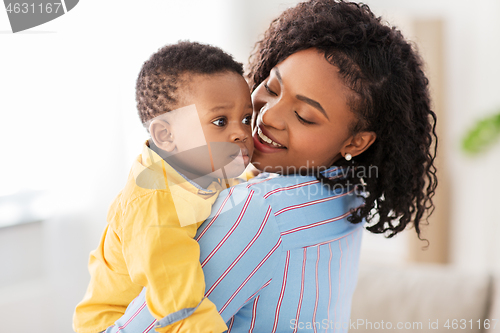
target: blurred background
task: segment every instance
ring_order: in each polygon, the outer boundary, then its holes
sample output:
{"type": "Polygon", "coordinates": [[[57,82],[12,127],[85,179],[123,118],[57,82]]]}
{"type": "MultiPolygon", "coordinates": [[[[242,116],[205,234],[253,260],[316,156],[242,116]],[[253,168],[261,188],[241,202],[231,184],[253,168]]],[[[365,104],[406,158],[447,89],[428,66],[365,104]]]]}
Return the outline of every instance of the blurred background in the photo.
{"type": "MultiPolygon", "coordinates": [[[[246,63],[252,48],[274,17],[299,1],[272,0],[98,1],[82,1],[70,12],[55,20],[23,32],[12,34],[6,12],[0,11],[0,332],[70,332],[74,306],[82,298],[89,279],[87,268],[88,253],[97,246],[104,225],[108,206],[124,185],[131,165],[147,136],[141,125],[135,109],[135,81],[143,62],[163,45],[185,39],[213,44],[233,54],[238,61],[246,63]]],[[[484,309],[491,311],[492,277],[500,275],[500,217],[497,209],[500,204],[500,141],[475,154],[468,153],[461,147],[464,138],[477,122],[498,113],[500,108],[500,1],[496,0],[366,0],[376,14],[402,30],[414,43],[425,59],[439,125],[439,186],[435,201],[437,208],[422,236],[431,242],[425,251],[426,243],[417,239],[413,229],[390,239],[366,233],[363,245],[361,265],[394,268],[422,266],[443,267],[451,274],[482,274],[486,277],[485,294],[489,301],[484,309]]]]}

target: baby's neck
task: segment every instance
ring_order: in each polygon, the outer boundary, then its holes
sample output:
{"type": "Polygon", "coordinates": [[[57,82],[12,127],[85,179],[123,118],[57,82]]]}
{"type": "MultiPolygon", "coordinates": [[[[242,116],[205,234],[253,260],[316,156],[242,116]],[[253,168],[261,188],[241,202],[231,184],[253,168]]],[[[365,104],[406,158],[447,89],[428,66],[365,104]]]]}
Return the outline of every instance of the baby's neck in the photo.
{"type": "Polygon", "coordinates": [[[186,178],[195,183],[201,187],[205,189],[209,187],[210,184],[214,182],[217,179],[208,175],[207,176],[203,176],[195,175],[190,172],[179,167],[172,163],[169,163],[169,165],[186,178]]]}
{"type": "Polygon", "coordinates": [[[149,148],[159,155],[166,162],[175,170],[183,176],[193,182],[205,189],[213,182],[218,179],[210,175],[201,176],[193,173],[175,164],[164,151],[160,149],[154,144],[153,140],[148,140],[149,148]]]}

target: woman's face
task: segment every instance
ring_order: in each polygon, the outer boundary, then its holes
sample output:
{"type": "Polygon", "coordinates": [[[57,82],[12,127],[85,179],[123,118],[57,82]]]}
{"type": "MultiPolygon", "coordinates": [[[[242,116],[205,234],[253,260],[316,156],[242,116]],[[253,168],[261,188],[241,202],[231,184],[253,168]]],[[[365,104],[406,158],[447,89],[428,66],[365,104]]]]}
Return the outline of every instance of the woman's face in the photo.
{"type": "Polygon", "coordinates": [[[293,54],[273,68],[269,76],[256,89],[252,95],[254,109],[253,134],[255,149],[252,162],[258,170],[284,174],[303,173],[313,167],[329,167],[346,152],[343,151],[352,136],[349,129],[356,120],[355,116],[348,107],[346,97],[349,91],[340,78],[336,67],[326,61],[323,54],[314,49],[307,49],[293,54]]]}

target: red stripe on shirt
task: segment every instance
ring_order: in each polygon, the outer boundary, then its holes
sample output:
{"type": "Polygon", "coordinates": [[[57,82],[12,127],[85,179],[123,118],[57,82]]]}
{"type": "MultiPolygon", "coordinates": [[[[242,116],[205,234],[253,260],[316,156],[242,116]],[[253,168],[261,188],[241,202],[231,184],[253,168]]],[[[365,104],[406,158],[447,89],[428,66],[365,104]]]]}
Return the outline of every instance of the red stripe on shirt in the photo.
{"type": "MultiPolygon", "coordinates": [[[[327,311],[327,315],[328,323],[330,323],[330,309],[332,292],[331,275],[331,266],[332,256],[331,243],[328,243],[329,252],[330,256],[329,255],[328,269],[329,289],[329,297],[327,311]]],[[[325,333],[329,332],[328,331],[328,326],[325,330],[325,333]]]]}
{"type": "Polygon", "coordinates": [[[257,293],[258,293],[263,289],[269,285],[272,280],[271,278],[270,280],[269,280],[251,296],[234,312],[232,316],[234,316],[243,306],[247,304],[247,302],[254,298],[257,293]]]}
{"type": "Polygon", "coordinates": [[[315,304],[313,312],[313,320],[312,318],[313,325],[313,329],[315,333],[317,333],[316,325],[314,324],[316,321],[316,315],[318,306],[319,296],[319,289],[318,274],[318,270],[320,255],[320,248],[318,245],[317,250],[317,257],[315,269],[315,277],[316,289],[316,293],[315,304]]]}
{"type": "Polygon", "coordinates": [[[348,238],[346,236],[345,238],[346,246],[346,250],[344,256],[345,256],[344,261],[343,280],[345,282],[342,289],[342,293],[341,297],[347,293],[348,293],[349,289],[348,290],[349,286],[348,282],[351,280],[348,278],[348,274],[350,270],[348,265],[350,262],[350,257],[352,253],[349,250],[348,242],[348,238]]]}
{"type": "Polygon", "coordinates": [[[344,176],[343,171],[343,169],[341,174],[339,174],[332,176],[328,177],[327,175],[332,173],[338,170],[339,170],[340,167],[336,167],[335,169],[331,170],[324,175],[330,179],[332,179],[344,176]]]}
{"type": "Polygon", "coordinates": [[[253,183],[248,184],[246,187],[249,188],[254,185],[262,183],[270,180],[274,178],[275,177],[269,177],[271,178],[267,178],[263,180],[253,183]]]}
{"type": "MultiPolygon", "coordinates": [[[[349,248],[348,238],[345,239],[346,243],[347,253],[350,253],[349,248]]],[[[351,268],[351,264],[348,260],[349,264],[348,271],[350,275],[351,268]]],[[[350,276],[349,274],[347,280],[350,281],[350,276]]],[[[351,237],[353,237],[352,235],[351,237]]]]}
{"type": "Polygon", "coordinates": [[[288,269],[289,265],[290,251],[287,251],[285,263],[284,273],[282,283],[282,285],[275,313],[275,319],[274,321],[272,333],[275,333],[277,328],[279,318],[279,314],[286,286],[287,280],[288,269]]]}
{"type": "Polygon", "coordinates": [[[294,189],[314,184],[319,183],[319,180],[314,180],[310,181],[298,184],[280,188],[276,189],[273,190],[267,193],[262,197],[265,199],[267,199],[270,195],[283,191],[294,189]]]}
{"type": "Polygon", "coordinates": [[[308,247],[312,247],[319,246],[334,242],[341,239],[346,237],[352,234],[357,231],[359,231],[360,230],[357,229],[353,230],[347,234],[342,236],[335,239],[326,241],[312,245],[305,246],[308,247]]]}
{"type": "Polygon", "coordinates": [[[340,256],[339,263],[339,284],[338,289],[337,300],[335,306],[335,311],[334,309],[335,315],[335,323],[337,320],[337,304],[339,303],[341,284],[341,280],[342,262],[342,255],[343,255],[341,246],[341,242],[339,241],[340,256]]]}
{"type": "Polygon", "coordinates": [[[312,201],[286,207],[280,210],[275,213],[275,217],[287,211],[305,207],[320,203],[325,202],[342,197],[343,196],[350,194],[354,192],[354,189],[350,191],[345,193],[330,197],[320,199],[312,201]]]}
{"type": "Polygon", "coordinates": [[[305,274],[305,270],[307,254],[307,248],[303,248],[303,258],[302,269],[301,282],[301,286],[297,311],[295,323],[296,323],[293,333],[296,333],[298,328],[298,324],[300,315],[301,308],[303,297],[304,288],[305,274]]]}
{"type": "MultiPolygon", "coordinates": [[[[345,281],[351,281],[352,267],[352,263],[350,261],[346,261],[348,262],[347,273],[347,280],[345,281]]],[[[349,249],[348,238],[346,238],[346,242],[347,248],[348,253],[350,253],[349,249]]],[[[354,237],[354,235],[352,235],[351,238],[352,240],[354,237]]],[[[355,254],[353,253],[351,254],[355,256],[355,254]]]]}
{"type": "Polygon", "coordinates": [[[249,331],[249,333],[252,333],[255,326],[256,313],[257,309],[257,305],[260,295],[256,297],[253,303],[252,312],[252,316],[251,323],[249,331]]]}
{"type": "Polygon", "coordinates": [[[231,319],[231,320],[228,327],[227,333],[230,333],[234,323],[234,315],[231,319]]]}
{"type": "Polygon", "coordinates": [[[299,227],[285,231],[281,232],[281,236],[308,229],[336,221],[344,218],[350,215],[352,213],[349,211],[347,212],[334,218],[328,219],[323,221],[315,222],[315,223],[299,227]]]}
{"type": "Polygon", "coordinates": [[[127,322],[123,325],[119,327],[117,333],[118,333],[130,323],[138,314],[146,305],[146,302],[144,302],[135,313],[127,322]]]}
{"type": "Polygon", "coordinates": [[[229,192],[227,196],[224,200],[223,202],[214,216],[204,229],[196,239],[197,243],[198,242],[211,226],[215,221],[218,217],[232,194],[234,190],[234,187],[232,187],[229,192]]]}
{"type": "Polygon", "coordinates": [[[249,249],[255,242],[259,236],[260,236],[267,222],[270,215],[271,209],[270,205],[263,220],[259,229],[256,234],[252,239],[242,251],[231,264],[217,280],[210,288],[205,294],[207,298],[211,293],[217,286],[222,280],[237,263],[249,249]]]}
{"type": "MultiPolygon", "coordinates": [[[[152,328],[153,330],[154,325],[156,322],[156,320],[155,320],[141,333],[146,333],[151,331],[152,328]]],[[[155,331],[154,329],[153,331],[155,331]]]]}
{"type": "Polygon", "coordinates": [[[202,263],[201,265],[203,268],[206,264],[215,254],[224,243],[231,235],[234,231],[241,221],[244,215],[252,197],[254,192],[255,191],[251,190],[241,211],[235,223],[224,237],[211,252],[205,259],[202,263]]]}
{"type": "Polygon", "coordinates": [[[269,285],[272,280],[271,278],[270,280],[269,280],[256,292],[245,301],[244,303],[246,303],[251,299],[254,297],[255,297],[256,294],[269,285]]]}
{"type": "Polygon", "coordinates": [[[236,296],[243,287],[265,262],[276,250],[281,244],[282,240],[281,238],[280,238],[273,248],[270,251],[253,270],[242,283],[232,295],[219,311],[219,315],[220,314],[226,309],[229,304],[236,296]]]}

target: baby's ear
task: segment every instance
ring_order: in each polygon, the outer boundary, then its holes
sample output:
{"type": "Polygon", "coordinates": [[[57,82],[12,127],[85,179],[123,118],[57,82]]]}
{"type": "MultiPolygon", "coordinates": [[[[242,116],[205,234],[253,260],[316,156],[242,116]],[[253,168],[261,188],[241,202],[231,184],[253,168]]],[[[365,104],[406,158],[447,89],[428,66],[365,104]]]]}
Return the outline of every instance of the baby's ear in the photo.
{"type": "Polygon", "coordinates": [[[175,140],[174,136],[171,129],[171,125],[167,121],[159,119],[154,119],[149,126],[149,130],[152,139],[155,145],[162,150],[170,153],[174,151],[176,147],[175,140]]]}

